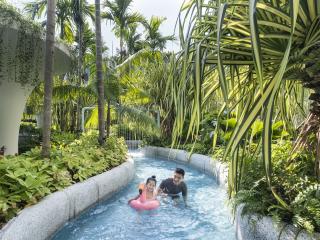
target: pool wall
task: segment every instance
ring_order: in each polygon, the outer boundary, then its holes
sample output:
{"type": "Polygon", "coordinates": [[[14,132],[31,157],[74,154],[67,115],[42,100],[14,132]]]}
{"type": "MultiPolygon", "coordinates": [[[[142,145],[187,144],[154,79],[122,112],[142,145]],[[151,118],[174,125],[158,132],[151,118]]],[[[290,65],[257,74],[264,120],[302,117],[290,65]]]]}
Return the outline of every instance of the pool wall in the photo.
{"type": "MultiPolygon", "coordinates": [[[[278,226],[274,224],[271,217],[259,217],[256,215],[246,215],[242,216],[243,205],[238,208],[235,218],[236,236],[238,240],[291,240],[295,239],[300,240],[320,240],[320,234],[316,234],[312,236],[305,231],[300,231],[292,225],[283,223],[278,226]]],[[[183,150],[174,149],[159,147],[148,146],[143,148],[143,151],[146,156],[158,156],[162,158],[174,161],[183,162],[192,166],[202,171],[207,174],[212,175],[220,186],[226,189],[227,188],[228,168],[227,164],[222,163],[207,156],[195,153],[191,155],[187,152],[183,150]]]]}
{"type": "Polygon", "coordinates": [[[83,182],[75,184],[61,191],[59,191],[49,195],[38,203],[21,211],[18,216],[9,221],[0,231],[0,240],[42,240],[49,239],[60,227],[73,218],[77,216],[82,212],[93,205],[112,196],[115,193],[127,185],[133,178],[135,174],[134,161],[129,157],[126,162],[106,172],[90,178],[83,182]]]}
{"type": "Polygon", "coordinates": [[[320,240],[320,234],[317,233],[312,236],[305,231],[301,231],[297,228],[292,225],[283,222],[276,226],[271,217],[266,216],[260,217],[256,215],[247,215],[241,216],[243,205],[238,207],[236,217],[236,235],[238,240],[257,240],[261,239],[262,240],[320,240]]]}

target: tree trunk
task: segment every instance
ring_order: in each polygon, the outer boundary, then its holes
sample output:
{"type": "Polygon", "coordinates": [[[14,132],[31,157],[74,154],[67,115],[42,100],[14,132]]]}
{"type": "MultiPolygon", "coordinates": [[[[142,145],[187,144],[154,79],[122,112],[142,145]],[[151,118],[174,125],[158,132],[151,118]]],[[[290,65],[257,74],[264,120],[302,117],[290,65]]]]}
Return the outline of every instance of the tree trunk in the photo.
{"type": "Polygon", "coordinates": [[[44,93],[44,112],[43,128],[42,151],[42,157],[50,157],[50,145],[51,123],[51,109],[52,99],[53,77],[53,68],[54,48],[55,26],[55,18],[56,0],[49,0],[47,4],[47,14],[46,37],[46,44],[45,57],[44,76],[45,80],[44,93]]]}
{"type": "Polygon", "coordinates": [[[60,39],[62,39],[63,40],[65,35],[64,30],[64,23],[62,19],[60,22],[60,39]]]}
{"type": "Polygon", "coordinates": [[[74,133],[76,133],[77,129],[76,130],[77,115],[77,106],[72,104],[71,107],[72,111],[71,120],[71,131],[74,133]]]}
{"type": "Polygon", "coordinates": [[[67,112],[64,110],[66,110],[65,105],[64,103],[60,103],[61,113],[61,117],[60,121],[61,123],[60,127],[62,132],[64,132],[66,128],[65,126],[66,126],[65,124],[66,120],[65,122],[67,112]]]}
{"type": "Polygon", "coordinates": [[[107,139],[110,135],[111,119],[111,102],[109,99],[107,105],[108,105],[107,110],[107,130],[106,128],[107,132],[107,139]]]}
{"type": "Polygon", "coordinates": [[[315,175],[318,179],[320,182],[320,118],[317,113],[312,110],[314,109],[311,109],[311,111],[309,115],[305,120],[301,128],[298,136],[294,144],[294,146],[292,152],[295,152],[301,149],[306,149],[311,152],[315,152],[315,166],[314,171],[315,175]],[[311,134],[315,134],[316,138],[316,142],[312,141],[310,141],[309,136],[313,135],[311,134]]]}
{"type": "MultiPolygon", "coordinates": [[[[81,86],[82,82],[82,78],[83,70],[82,72],[83,56],[82,52],[83,32],[83,25],[81,21],[78,25],[78,32],[79,50],[78,69],[79,86],[81,86]]],[[[82,96],[78,95],[77,104],[77,132],[80,133],[81,131],[81,106],[82,104],[81,97],[82,96]]],[[[80,15],[81,13],[81,2],[80,4],[80,15]]],[[[81,16],[80,18],[82,19],[81,16]]]]}
{"type": "Polygon", "coordinates": [[[316,134],[317,143],[316,148],[316,152],[315,167],[315,171],[314,169],[317,178],[320,183],[320,126],[316,134]]]}
{"type": "Polygon", "coordinates": [[[174,115],[172,110],[168,110],[169,112],[167,116],[161,122],[161,127],[162,133],[165,137],[166,138],[171,139],[172,134],[173,130],[174,120],[174,115]]]}
{"type": "Polygon", "coordinates": [[[95,23],[96,31],[96,74],[98,85],[98,111],[99,133],[99,145],[103,145],[105,141],[105,126],[104,119],[105,121],[104,114],[104,85],[102,71],[102,48],[101,29],[101,25],[100,4],[100,0],[95,0],[95,11],[96,19],[95,23]]]}
{"type": "Polygon", "coordinates": [[[120,32],[120,63],[124,62],[123,61],[123,44],[124,46],[123,37],[123,30],[121,27],[120,32]]]}

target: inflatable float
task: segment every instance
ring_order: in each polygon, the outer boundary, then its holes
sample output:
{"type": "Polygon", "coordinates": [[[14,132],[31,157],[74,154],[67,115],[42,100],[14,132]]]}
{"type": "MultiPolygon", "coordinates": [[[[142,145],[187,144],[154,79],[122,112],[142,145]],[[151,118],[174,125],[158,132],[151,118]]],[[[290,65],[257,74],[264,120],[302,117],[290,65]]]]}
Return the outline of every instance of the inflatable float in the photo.
{"type": "Polygon", "coordinates": [[[160,202],[157,200],[151,200],[141,201],[140,198],[136,200],[132,200],[129,204],[131,207],[137,210],[152,210],[158,208],[160,206],[160,202]]]}
{"type": "Polygon", "coordinates": [[[139,192],[141,193],[139,198],[135,200],[130,201],[129,205],[133,208],[140,211],[143,210],[152,210],[157,208],[160,206],[160,202],[156,199],[156,194],[154,193],[153,199],[148,200],[147,198],[146,200],[146,188],[143,186],[145,185],[140,184],[139,188],[139,192]]]}

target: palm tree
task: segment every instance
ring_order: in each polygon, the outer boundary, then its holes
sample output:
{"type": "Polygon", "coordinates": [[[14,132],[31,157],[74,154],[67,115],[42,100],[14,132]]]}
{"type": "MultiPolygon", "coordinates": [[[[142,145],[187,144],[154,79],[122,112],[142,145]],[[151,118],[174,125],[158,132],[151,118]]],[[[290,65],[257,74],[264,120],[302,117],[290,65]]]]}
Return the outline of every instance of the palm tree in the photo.
{"type": "Polygon", "coordinates": [[[98,102],[99,134],[99,145],[103,145],[105,141],[105,126],[104,119],[105,121],[104,114],[104,84],[103,79],[102,58],[102,46],[101,25],[101,21],[100,4],[100,0],[95,0],[95,13],[96,43],[96,73],[98,92],[98,102]]]}
{"type": "MultiPolygon", "coordinates": [[[[57,25],[60,30],[59,37],[72,43],[74,41],[73,28],[76,27],[77,31],[76,41],[78,42],[78,62],[77,69],[78,79],[77,84],[81,85],[81,81],[83,73],[83,34],[85,22],[85,18],[89,17],[94,21],[94,10],[92,5],[88,4],[88,2],[84,0],[57,0],[57,9],[56,13],[57,25]]],[[[38,15],[38,18],[42,17],[45,12],[47,0],[37,0],[37,1],[26,4],[25,11],[30,14],[31,14],[33,19],[38,15]]],[[[80,126],[81,117],[80,113],[81,101],[79,96],[76,107],[77,111],[74,121],[77,126],[76,128],[79,132],[80,126]]],[[[62,104],[61,106],[61,110],[64,111],[62,104]]],[[[60,78],[63,79],[62,75],[60,78]]],[[[60,115],[63,116],[63,114],[60,115]]]]}
{"type": "MultiPolygon", "coordinates": [[[[62,39],[68,40],[68,41],[72,42],[73,38],[72,27],[72,9],[71,1],[69,0],[57,0],[56,4],[57,6],[55,13],[56,17],[56,23],[60,30],[59,33],[59,37],[62,39]]],[[[28,3],[26,5],[24,10],[28,14],[33,18],[34,20],[36,16],[38,19],[43,17],[43,15],[47,13],[47,9],[48,3],[47,5],[48,0],[36,0],[36,1],[28,3]]]]}
{"type": "Polygon", "coordinates": [[[137,30],[138,24],[134,23],[132,25],[131,23],[126,31],[125,37],[125,41],[127,46],[127,55],[131,55],[143,49],[144,45],[144,41],[141,39],[142,35],[141,33],[137,33],[137,30]]]}
{"type": "MultiPolygon", "coordinates": [[[[110,137],[111,117],[111,104],[116,102],[120,94],[120,87],[116,72],[113,66],[111,66],[110,62],[112,61],[108,59],[103,59],[104,64],[103,71],[106,72],[104,80],[104,93],[105,99],[107,102],[107,108],[106,129],[106,137],[110,137]]],[[[91,81],[88,87],[93,92],[95,96],[99,96],[98,90],[96,86],[98,85],[96,80],[92,80],[94,81],[91,81]]]]}
{"type": "MultiPolygon", "coordinates": [[[[71,6],[72,4],[73,8],[73,19],[77,27],[78,52],[79,53],[78,58],[78,66],[77,70],[78,74],[78,84],[80,85],[82,84],[83,66],[83,34],[85,23],[85,18],[84,20],[85,15],[86,15],[90,16],[93,21],[94,18],[92,5],[88,5],[87,1],[81,0],[72,0],[71,6]]],[[[80,132],[81,114],[80,115],[81,107],[81,100],[80,95],[77,101],[77,131],[80,132]]]]}
{"type": "Polygon", "coordinates": [[[161,24],[167,19],[163,17],[152,16],[149,22],[145,21],[144,20],[145,33],[146,37],[145,41],[145,45],[149,47],[153,50],[158,50],[162,51],[165,47],[167,42],[175,40],[175,38],[173,35],[169,36],[161,36],[163,35],[159,32],[161,24]]]}
{"type": "Polygon", "coordinates": [[[56,1],[52,0],[48,2],[47,11],[47,17],[46,40],[45,60],[44,73],[45,82],[44,95],[44,111],[43,130],[42,157],[50,157],[50,144],[51,122],[51,103],[52,97],[53,67],[54,47],[55,25],[55,17],[56,1]]]}
{"type": "Polygon", "coordinates": [[[115,69],[113,68],[115,67],[110,64],[111,60],[108,61],[107,59],[107,63],[110,65],[105,67],[106,71],[106,76],[105,89],[107,104],[107,109],[106,128],[106,136],[108,137],[110,136],[111,118],[111,103],[112,101],[117,102],[115,101],[119,98],[120,92],[120,86],[115,69]]]}
{"type": "Polygon", "coordinates": [[[133,0],[115,0],[112,2],[107,0],[105,3],[107,10],[103,15],[102,17],[113,22],[113,30],[115,33],[120,39],[120,59],[121,63],[124,59],[123,60],[124,54],[124,42],[125,38],[126,30],[130,25],[138,22],[142,22],[144,21],[144,17],[140,14],[135,12],[136,13],[129,13],[131,2],[132,4],[133,0]]]}

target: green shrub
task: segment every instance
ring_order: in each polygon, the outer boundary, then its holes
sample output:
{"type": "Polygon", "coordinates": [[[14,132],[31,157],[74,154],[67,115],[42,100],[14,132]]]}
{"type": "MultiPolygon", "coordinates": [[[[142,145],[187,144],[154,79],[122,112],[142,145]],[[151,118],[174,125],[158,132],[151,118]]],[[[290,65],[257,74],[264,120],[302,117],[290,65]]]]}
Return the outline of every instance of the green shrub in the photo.
{"type": "MultiPolygon", "coordinates": [[[[42,139],[42,133],[41,129],[37,128],[35,123],[31,122],[22,122],[20,126],[19,137],[19,154],[21,154],[31,150],[32,149],[38,146],[40,146],[40,143],[42,139]]],[[[73,142],[77,137],[78,136],[74,133],[56,131],[52,129],[51,132],[51,145],[53,145],[59,147],[63,147],[73,142]]]]}
{"type": "Polygon", "coordinates": [[[145,136],[143,139],[142,147],[147,145],[151,146],[164,147],[171,147],[171,139],[166,138],[162,136],[161,137],[157,136],[153,135],[155,136],[145,136]]]}
{"type": "Polygon", "coordinates": [[[183,149],[189,152],[201,154],[208,154],[210,150],[210,148],[208,148],[205,144],[201,143],[190,143],[188,144],[183,145],[182,144],[181,149],[183,149]]]}
{"type": "Polygon", "coordinates": [[[74,133],[64,132],[52,131],[51,136],[51,144],[56,146],[59,147],[63,147],[71,143],[76,139],[77,139],[77,135],[74,133]]]}
{"type": "Polygon", "coordinates": [[[226,159],[223,159],[224,154],[226,147],[221,145],[219,145],[215,147],[212,154],[211,153],[211,157],[215,160],[217,160],[221,162],[228,162],[230,161],[230,157],[228,155],[226,159]]]}
{"type": "Polygon", "coordinates": [[[119,165],[125,161],[127,152],[127,148],[123,139],[112,137],[108,138],[105,145],[101,148],[98,144],[97,135],[84,135],[70,144],[65,146],[61,145],[57,146],[53,146],[50,159],[41,159],[41,152],[39,146],[24,154],[17,156],[12,156],[0,157],[0,225],[4,223],[13,217],[21,210],[27,206],[37,203],[43,197],[51,193],[62,189],[76,182],[82,181],[92,176],[96,175],[119,165]]]}
{"type": "Polygon", "coordinates": [[[309,232],[320,231],[320,185],[314,173],[314,161],[315,157],[312,153],[304,151],[291,155],[292,143],[289,141],[280,141],[272,145],[273,176],[272,181],[273,189],[289,207],[285,207],[275,199],[267,183],[264,173],[264,167],[262,163],[261,156],[245,156],[244,164],[246,174],[242,176],[241,185],[241,189],[232,200],[235,207],[244,202],[245,205],[243,213],[255,213],[272,216],[276,222],[284,221],[293,224],[299,228],[305,229],[309,232]]]}

